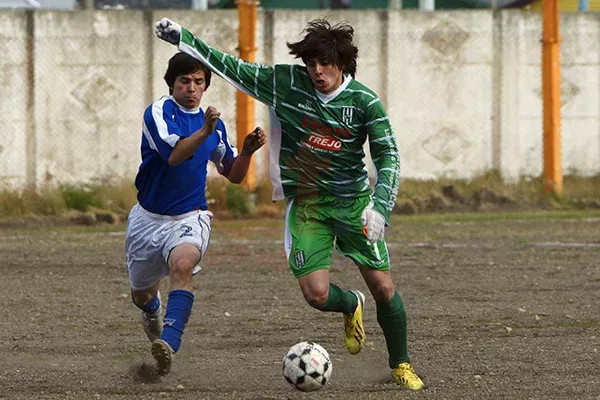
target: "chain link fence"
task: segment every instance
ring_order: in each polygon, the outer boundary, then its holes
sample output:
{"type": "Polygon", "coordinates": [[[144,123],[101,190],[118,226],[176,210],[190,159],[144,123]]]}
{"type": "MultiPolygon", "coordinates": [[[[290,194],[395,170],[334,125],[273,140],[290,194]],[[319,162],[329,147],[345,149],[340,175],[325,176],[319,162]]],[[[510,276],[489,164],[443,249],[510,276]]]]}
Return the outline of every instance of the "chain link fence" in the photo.
{"type": "MultiPolygon", "coordinates": [[[[409,178],[469,178],[493,169],[508,177],[541,174],[542,160],[541,15],[518,11],[462,11],[425,13],[406,11],[336,11],[329,14],[331,21],[348,20],[355,28],[359,55],[357,79],[378,93],[393,123],[401,153],[402,176],[409,178]]],[[[111,175],[133,179],[140,161],[141,120],[144,108],[167,91],[162,80],[167,61],[175,49],[153,37],[151,26],[165,12],[137,11],[105,12],[0,11],[0,49],[5,56],[0,61],[0,186],[12,188],[82,182],[111,175]]],[[[599,174],[600,157],[600,16],[596,13],[562,14],[562,43],[563,163],[565,170],[585,174],[599,174]]],[[[307,21],[323,15],[320,11],[260,11],[257,29],[257,61],[265,64],[296,62],[287,53],[286,42],[297,39],[307,21]]],[[[171,11],[168,16],[184,24],[216,48],[237,54],[237,12],[231,10],[201,12],[171,11]]],[[[235,90],[221,79],[215,79],[202,104],[213,104],[224,113],[229,135],[235,143],[235,90]]],[[[267,156],[264,148],[257,157],[258,178],[267,178],[267,156]]],[[[268,127],[266,108],[257,105],[257,123],[268,127]]]]}

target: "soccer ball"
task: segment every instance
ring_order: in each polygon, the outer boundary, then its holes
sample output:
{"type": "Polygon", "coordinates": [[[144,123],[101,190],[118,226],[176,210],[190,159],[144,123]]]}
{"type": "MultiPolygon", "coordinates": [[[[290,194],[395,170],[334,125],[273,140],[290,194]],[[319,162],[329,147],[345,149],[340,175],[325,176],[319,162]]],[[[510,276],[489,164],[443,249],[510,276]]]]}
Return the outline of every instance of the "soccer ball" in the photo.
{"type": "Polygon", "coordinates": [[[315,391],[321,389],[330,379],[332,372],[332,363],[327,351],[321,345],[311,342],[302,342],[296,344],[290,348],[283,358],[283,374],[287,382],[298,390],[305,392],[315,391]]]}

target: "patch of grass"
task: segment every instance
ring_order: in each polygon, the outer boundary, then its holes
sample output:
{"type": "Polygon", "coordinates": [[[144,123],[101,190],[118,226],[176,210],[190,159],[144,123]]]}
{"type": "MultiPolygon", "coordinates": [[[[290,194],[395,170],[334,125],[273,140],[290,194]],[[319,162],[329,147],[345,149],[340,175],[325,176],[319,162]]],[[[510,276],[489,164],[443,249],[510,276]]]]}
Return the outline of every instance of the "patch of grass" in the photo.
{"type": "Polygon", "coordinates": [[[264,217],[279,217],[285,207],[285,202],[281,202],[273,203],[271,199],[273,190],[271,183],[267,180],[262,180],[258,182],[254,190],[250,191],[245,185],[233,184],[226,179],[220,176],[207,179],[206,194],[209,209],[213,211],[226,211],[235,218],[246,218],[255,216],[264,217]]]}
{"type": "Polygon", "coordinates": [[[226,206],[228,211],[231,212],[232,216],[237,218],[244,217],[248,217],[252,215],[254,205],[252,199],[251,200],[252,195],[246,186],[230,184],[226,186],[225,194],[226,198],[226,206]]]}
{"type": "Polygon", "coordinates": [[[89,184],[75,185],[63,185],[59,189],[64,199],[68,209],[72,209],[82,211],[86,211],[93,207],[95,208],[113,211],[119,213],[126,212],[137,202],[137,191],[132,181],[121,178],[113,177],[106,177],[93,180],[89,184]]]}
{"type": "Polygon", "coordinates": [[[91,207],[104,208],[104,205],[101,199],[95,196],[91,188],[87,186],[64,185],[59,188],[60,192],[66,204],[68,209],[72,209],[80,211],[86,211],[91,207]]]}
{"type": "Polygon", "coordinates": [[[20,191],[12,191],[4,189],[0,191],[0,214],[4,217],[21,217],[31,215],[56,215],[66,211],[68,207],[64,199],[59,192],[55,189],[44,187],[39,190],[27,189],[20,191]]]}
{"type": "Polygon", "coordinates": [[[456,179],[442,178],[435,180],[426,180],[406,179],[402,180],[399,197],[411,199],[428,196],[432,193],[439,192],[443,186],[453,186],[457,192],[466,197],[471,197],[477,190],[488,189],[500,196],[506,196],[513,199],[535,202],[544,202],[553,201],[563,204],[571,204],[576,199],[600,199],[600,174],[588,177],[575,174],[563,176],[563,198],[556,198],[544,191],[542,177],[524,176],[517,180],[513,181],[504,180],[498,171],[491,170],[471,179],[456,179]]]}
{"type": "Polygon", "coordinates": [[[394,223],[404,224],[413,222],[415,223],[426,222],[459,222],[482,221],[515,220],[533,220],[556,219],[577,219],[600,218],[600,210],[569,210],[565,211],[523,211],[507,212],[485,213],[457,213],[412,215],[392,216],[393,219],[398,221],[394,223]]]}
{"type": "MultiPolygon", "coordinates": [[[[406,199],[414,202],[417,214],[422,213],[419,217],[450,221],[510,219],[573,218],[599,217],[600,209],[600,174],[588,178],[576,174],[566,175],[563,180],[564,194],[561,198],[556,198],[544,192],[541,177],[523,177],[516,181],[505,181],[497,171],[488,171],[470,180],[442,178],[437,180],[404,179],[398,197],[399,201],[406,199]],[[497,198],[507,198],[509,208],[505,208],[502,202],[481,206],[471,200],[480,190],[489,190],[497,198]],[[443,189],[450,186],[465,200],[461,203],[442,194],[443,189]],[[586,210],[586,214],[571,213],[572,210],[586,210]],[[520,210],[517,217],[512,211],[520,210]],[[552,210],[551,214],[540,210],[552,210]],[[445,211],[454,213],[446,216],[445,211]]],[[[84,184],[66,184],[59,187],[43,187],[36,190],[27,189],[19,191],[0,189],[0,216],[7,219],[37,216],[59,216],[70,210],[85,211],[105,210],[121,215],[125,215],[137,201],[137,191],[132,180],[111,176],[96,179],[84,184]]],[[[239,218],[260,217],[280,218],[284,213],[286,201],[271,202],[273,187],[268,179],[260,180],[253,191],[249,191],[246,186],[233,184],[222,176],[207,179],[206,192],[209,209],[239,218]]]]}
{"type": "Polygon", "coordinates": [[[137,202],[137,192],[133,183],[128,179],[113,177],[107,177],[94,180],[90,183],[77,185],[67,184],[56,187],[42,187],[37,190],[31,189],[16,190],[0,189],[0,215],[4,218],[14,218],[30,216],[58,216],[69,210],[86,211],[92,208],[107,210],[122,214],[127,212],[137,202]]]}

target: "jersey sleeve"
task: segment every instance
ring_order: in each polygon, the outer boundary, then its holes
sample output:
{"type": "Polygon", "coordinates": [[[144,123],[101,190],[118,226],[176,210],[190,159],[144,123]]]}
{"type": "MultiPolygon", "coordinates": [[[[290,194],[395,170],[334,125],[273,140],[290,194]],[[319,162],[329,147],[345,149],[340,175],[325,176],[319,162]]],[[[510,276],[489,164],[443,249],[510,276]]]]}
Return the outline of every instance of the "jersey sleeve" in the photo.
{"type": "Polygon", "coordinates": [[[274,107],[276,103],[276,94],[275,71],[273,67],[267,66],[261,64],[248,62],[228,54],[215,49],[209,46],[186,29],[182,27],[181,39],[179,45],[179,49],[197,59],[210,68],[215,73],[223,78],[239,90],[254,98],[270,107],[274,107]]]}
{"type": "Polygon", "coordinates": [[[395,136],[388,117],[379,99],[377,98],[366,104],[364,113],[371,155],[376,171],[376,182],[373,195],[373,209],[383,215],[387,223],[391,211],[395,205],[400,181],[400,161],[395,136]]]}
{"type": "Polygon", "coordinates": [[[173,111],[170,107],[165,98],[155,102],[147,108],[144,114],[143,133],[151,148],[159,153],[162,159],[167,163],[175,146],[181,138],[181,130],[174,120],[173,111]]]}
{"type": "Polygon", "coordinates": [[[238,152],[235,146],[229,141],[224,123],[220,122],[220,126],[217,126],[216,131],[220,135],[221,139],[220,145],[223,144],[224,154],[221,163],[223,167],[223,171],[219,171],[223,176],[228,176],[230,172],[234,162],[238,155],[238,152]]]}

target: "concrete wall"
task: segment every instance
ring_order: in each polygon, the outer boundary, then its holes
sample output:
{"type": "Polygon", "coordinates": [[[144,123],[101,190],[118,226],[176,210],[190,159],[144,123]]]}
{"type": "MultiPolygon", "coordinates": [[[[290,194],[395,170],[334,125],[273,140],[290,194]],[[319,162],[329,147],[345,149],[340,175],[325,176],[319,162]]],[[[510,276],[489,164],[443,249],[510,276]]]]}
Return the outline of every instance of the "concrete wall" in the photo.
{"type": "Polygon", "coordinates": [[[0,13],[0,51],[4,56],[0,58],[0,86],[2,95],[0,95],[0,183],[10,187],[19,187],[27,181],[27,174],[33,172],[36,156],[28,152],[28,148],[32,148],[33,136],[32,126],[29,122],[28,112],[32,110],[31,98],[31,90],[33,86],[28,59],[28,22],[26,13],[21,11],[5,11],[0,13]]]}
{"type": "MultiPolygon", "coordinates": [[[[169,93],[162,79],[167,61],[176,49],[154,37],[151,24],[165,15],[181,23],[216,48],[236,55],[238,22],[236,10],[187,11],[96,11],[72,12],[36,11],[0,11],[0,74],[0,185],[15,188],[48,183],[83,182],[110,174],[133,178],[140,162],[141,118],[144,109],[156,98],[169,93]]],[[[402,176],[416,178],[458,177],[469,178],[491,169],[499,169],[506,178],[542,174],[541,15],[516,11],[462,11],[423,13],[416,11],[329,11],[331,21],[348,20],[356,29],[355,39],[359,49],[358,79],[377,92],[386,106],[397,135],[402,158],[402,176]]],[[[600,173],[600,13],[562,14],[563,108],[563,169],[589,175],[600,173]]],[[[259,12],[256,60],[266,64],[294,62],[284,43],[298,39],[306,21],[323,15],[321,11],[272,10],[259,12]]],[[[235,142],[235,90],[216,76],[202,103],[220,109],[230,137],[235,142]]],[[[267,150],[261,150],[256,156],[258,177],[267,177],[267,150]]],[[[267,108],[256,105],[257,124],[268,127],[267,108]]]]}

